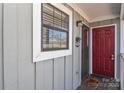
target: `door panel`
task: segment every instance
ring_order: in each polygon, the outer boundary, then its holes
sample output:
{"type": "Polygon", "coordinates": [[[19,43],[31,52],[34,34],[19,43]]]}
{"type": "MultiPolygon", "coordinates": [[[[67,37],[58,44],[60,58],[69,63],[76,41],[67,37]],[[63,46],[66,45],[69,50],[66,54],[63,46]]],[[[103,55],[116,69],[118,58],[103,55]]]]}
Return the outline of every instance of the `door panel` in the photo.
{"type": "Polygon", "coordinates": [[[91,31],[94,31],[92,32],[93,38],[92,37],[93,41],[92,43],[93,53],[93,73],[96,74],[109,77],[114,77],[114,62],[115,56],[114,58],[115,53],[114,48],[115,50],[115,42],[114,44],[115,37],[114,32],[115,34],[114,26],[110,26],[106,27],[95,28],[91,31]]]}
{"type": "Polygon", "coordinates": [[[88,50],[89,52],[88,41],[88,34],[89,28],[87,26],[83,25],[82,30],[82,79],[84,79],[89,73],[89,63],[88,58],[89,60],[88,53],[89,53],[88,50]]]}

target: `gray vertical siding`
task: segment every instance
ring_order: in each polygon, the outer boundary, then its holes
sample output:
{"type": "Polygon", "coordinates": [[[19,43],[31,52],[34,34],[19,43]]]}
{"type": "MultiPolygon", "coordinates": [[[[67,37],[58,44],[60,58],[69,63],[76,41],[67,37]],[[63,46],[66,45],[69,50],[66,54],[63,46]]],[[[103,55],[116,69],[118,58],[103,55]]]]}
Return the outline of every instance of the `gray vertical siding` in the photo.
{"type": "Polygon", "coordinates": [[[117,77],[120,81],[120,18],[114,18],[116,19],[112,19],[100,21],[91,23],[90,24],[91,27],[99,26],[112,24],[116,24],[117,26],[117,64],[118,62],[117,67],[117,77]]]}
{"type": "Polygon", "coordinates": [[[42,62],[36,63],[36,89],[51,90],[53,89],[53,60],[47,60],[42,62]]]}
{"type": "Polygon", "coordinates": [[[65,62],[64,57],[59,57],[61,58],[55,58],[54,61],[54,88],[55,90],[60,89],[61,90],[62,89],[63,91],[64,87],[64,69],[65,71],[64,66],[64,60],[65,62]]]}
{"type": "Polygon", "coordinates": [[[65,58],[65,89],[68,89],[66,90],[70,89],[69,90],[72,89],[73,89],[73,86],[72,83],[73,85],[72,80],[72,69],[73,71],[72,67],[73,63],[72,65],[72,56],[68,56],[66,57],[65,58]]]}
{"type": "Polygon", "coordinates": [[[18,89],[18,64],[17,57],[18,59],[17,39],[18,39],[17,36],[18,38],[17,33],[17,13],[16,15],[17,11],[16,4],[4,4],[4,17],[3,22],[4,20],[3,29],[4,31],[3,32],[4,52],[4,88],[7,89],[18,89]]]}
{"type": "Polygon", "coordinates": [[[2,87],[3,81],[3,66],[2,53],[2,4],[0,4],[0,89],[3,89],[3,85],[2,87]]]}
{"type": "MultiPolygon", "coordinates": [[[[0,4],[0,89],[11,89],[43,89],[48,90],[57,89],[67,89],[67,90],[71,89],[75,89],[80,85],[81,79],[81,74],[80,76],[81,70],[81,59],[80,61],[81,55],[81,46],[79,47],[75,47],[75,38],[76,36],[80,36],[80,31],[79,27],[76,27],[76,22],[80,19],[81,19],[80,15],[76,12],[74,12],[67,4],[66,6],[71,9],[74,15],[73,16],[73,23],[74,21],[73,30],[73,54],[68,56],[65,56],[57,58],[35,63],[32,62],[33,56],[32,58],[33,53],[32,42],[33,39],[32,34],[33,30],[32,27],[32,4],[3,4],[3,15],[2,12],[2,4],[0,4]],[[4,16],[3,20],[3,24],[2,21],[2,16],[4,16]],[[2,36],[2,31],[3,33],[3,39],[2,36]],[[3,48],[1,47],[4,46],[3,48]],[[3,54],[2,52],[3,49],[3,54]]],[[[87,21],[83,19],[86,23],[87,21]]]]}
{"type": "Polygon", "coordinates": [[[18,40],[17,43],[17,51],[18,49],[17,53],[18,63],[17,70],[18,68],[18,88],[21,89],[35,89],[35,65],[32,60],[32,54],[33,56],[32,51],[32,4],[17,4],[17,9],[16,7],[17,11],[16,15],[17,17],[17,29],[16,33],[17,31],[17,36],[16,40],[18,40]]]}
{"type": "Polygon", "coordinates": [[[74,12],[74,31],[73,35],[74,39],[73,37],[73,44],[74,42],[73,47],[73,88],[75,89],[80,85],[79,82],[81,78],[80,77],[80,70],[81,72],[80,67],[80,47],[76,47],[75,44],[75,39],[76,37],[80,37],[80,28],[76,26],[76,21],[79,21],[80,19],[80,15],[76,12],[74,12]]]}

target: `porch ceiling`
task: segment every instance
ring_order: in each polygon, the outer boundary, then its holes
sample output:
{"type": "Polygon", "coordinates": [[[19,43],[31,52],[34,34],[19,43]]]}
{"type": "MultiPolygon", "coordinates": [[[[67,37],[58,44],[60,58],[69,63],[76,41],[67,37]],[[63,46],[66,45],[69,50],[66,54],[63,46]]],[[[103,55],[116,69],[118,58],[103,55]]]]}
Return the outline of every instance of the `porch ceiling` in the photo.
{"type": "Polygon", "coordinates": [[[110,19],[115,17],[120,16],[120,12],[121,4],[119,3],[80,3],[76,4],[87,16],[90,22],[104,20],[106,19],[110,19]]]}

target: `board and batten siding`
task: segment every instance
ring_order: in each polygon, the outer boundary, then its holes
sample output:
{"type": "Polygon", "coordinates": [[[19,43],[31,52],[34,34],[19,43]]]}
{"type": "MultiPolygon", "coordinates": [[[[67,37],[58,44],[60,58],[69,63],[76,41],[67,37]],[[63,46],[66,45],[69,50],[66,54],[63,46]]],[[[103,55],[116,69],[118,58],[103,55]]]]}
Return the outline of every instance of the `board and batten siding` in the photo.
{"type": "Polygon", "coordinates": [[[75,37],[81,35],[79,27],[76,27],[76,21],[80,20],[81,19],[87,21],[72,9],[73,13],[73,51],[72,55],[60,57],[58,58],[47,60],[41,62],[33,63],[33,48],[32,44],[33,39],[32,35],[33,29],[32,30],[33,24],[32,20],[33,16],[32,12],[33,14],[32,8],[33,10],[33,4],[0,4],[0,89],[9,89],[13,90],[13,89],[17,90],[28,89],[34,90],[35,89],[42,90],[40,89],[46,90],[50,89],[48,90],[57,89],[55,90],[62,89],[66,89],[70,90],[71,89],[75,89],[80,85],[81,81],[81,58],[81,46],[79,47],[75,47],[75,37]]]}
{"type": "Polygon", "coordinates": [[[3,64],[2,51],[3,51],[2,48],[2,42],[3,44],[2,40],[2,35],[3,37],[2,33],[3,35],[2,30],[2,4],[0,4],[0,89],[3,89],[3,64]]]}
{"type": "Polygon", "coordinates": [[[116,75],[118,80],[120,80],[120,19],[118,16],[117,18],[105,20],[96,22],[90,23],[90,27],[101,26],[107,25],[116,24],[117,28],[117,75],[116,75]]]}
{"type": "MultiPolygon", "coordinates": [[[[80,74],[81,71],[80,68],[81,65],[79,64],[81,63],[80,60],[80,46],[78,47],[75,46],[75,40],[73,40],[73,87],[75,88],[79,86],[80,84],[80,79],[81,79],[79,74],[80,74]]],[[[74,12],[74,16],[75,14],[74,19],[74,31],[73,36],[74,38],[73,39],[77,38],[75,37],[80,37],[80,32],[81,32],[79,27],[76,26],[76,21],[79,21],[80,19],[80,15],[76,12],[74,12]]]]}
{"type": "Polygon", "coordinates": [[[17,59],[18,57],[17,41],[18,36],[17,35],[17,17],[16,10],[17,12],[16,4],[4,4],[3,9],[4,13],[3,11],[4,14],[2,15],[4,15],[3,20],[4,24],[3,22],[3,46],[4,46],[3,50],[4,54],[3,52],[4,66],[3,66],[4,68],[4,89],[18,89],[18,63],[17,59]]]}
{"type": "Polygon", "coordinates": [[[87,21],[88,20],[86,20],[75,11],[74,14],[74,27],[73,38],[74,36],[73,40],[74,38],[73,43],[73,88],[75,89],[79,86],[81,85],[81,72],[82,58],[82,27],[80,26],[77,27],[76,24],[77,21],[81,20],[87,25],[89,25],[87,21]],[[80,45],[81,46],[77,47],[75,45],[75,39],[76,37],[80,37],[81,38],[80,45]]]}

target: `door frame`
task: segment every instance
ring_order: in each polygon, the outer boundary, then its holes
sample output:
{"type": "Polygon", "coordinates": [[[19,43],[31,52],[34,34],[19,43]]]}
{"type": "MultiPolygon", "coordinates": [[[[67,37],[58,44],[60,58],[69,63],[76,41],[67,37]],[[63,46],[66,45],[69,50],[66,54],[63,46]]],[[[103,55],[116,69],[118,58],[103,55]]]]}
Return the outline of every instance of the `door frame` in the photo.
{"type": "Polygon", "coordinates": [[[90,39],[89,52],[89,74],[92,74],[93,72],[92,58],[92,29],[95,28],[105,27],[114,26],[115,28],[115,41],[114,39],[115,43],[115,56],[114,69],[114,78],[119,81],[119,79],[117,77],[117,24],[107,24],[109,25],[104,25],[98,26],[90,27],[90,39]]]}

